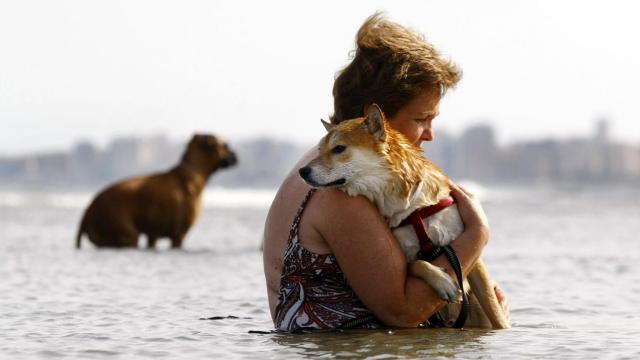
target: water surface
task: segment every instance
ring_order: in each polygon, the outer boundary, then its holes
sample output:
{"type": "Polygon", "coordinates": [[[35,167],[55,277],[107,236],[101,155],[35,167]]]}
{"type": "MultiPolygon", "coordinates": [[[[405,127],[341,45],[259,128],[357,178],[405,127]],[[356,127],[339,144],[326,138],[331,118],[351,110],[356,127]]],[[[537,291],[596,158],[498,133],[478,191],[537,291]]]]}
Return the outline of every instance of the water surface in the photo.
{"type": "Polygon", "coordinates": [[[0,192],[0,357],[10,359],[57,358],[131,359],[182,358],[371,358],[494,358],[517,359],[544,358],[572,359],[593,358],[640,358],[640,317],[638,313],[640,246],[640,190],[617,189],[604,202],[595,191],[575,190],[561,192],[541,189],[486,189],[481,196],[491,224],[492,236],[484,256],[488,268],[510,297],[514,329],[503,331],[461,330],[390,330],[292,335],[271,333],[273,326],[269,317],[259,244],[267,206],[272,192],[214,190],[208,193],[202,217],[189,234],[183,250],[171,251],[164,242],[159,250],[97,250],[86,242],[80,252],[73,248],[77,222],[91,194],[0,192]],[[219,320],[200,320],[214,316],[219,320]]]}

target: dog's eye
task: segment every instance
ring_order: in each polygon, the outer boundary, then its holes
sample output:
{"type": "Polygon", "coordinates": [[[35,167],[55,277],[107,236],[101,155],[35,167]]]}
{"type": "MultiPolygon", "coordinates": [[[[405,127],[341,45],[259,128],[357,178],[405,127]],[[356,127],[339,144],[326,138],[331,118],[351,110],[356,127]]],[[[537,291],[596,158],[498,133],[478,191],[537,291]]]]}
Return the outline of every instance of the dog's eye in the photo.
{"type": "Polygon", "coordinates": [[[346,150],[346,146],[340,145],[336,145],[335,147],[331,149],[331,152],[334,154],[339,154],[345,151],[346,150]]]}

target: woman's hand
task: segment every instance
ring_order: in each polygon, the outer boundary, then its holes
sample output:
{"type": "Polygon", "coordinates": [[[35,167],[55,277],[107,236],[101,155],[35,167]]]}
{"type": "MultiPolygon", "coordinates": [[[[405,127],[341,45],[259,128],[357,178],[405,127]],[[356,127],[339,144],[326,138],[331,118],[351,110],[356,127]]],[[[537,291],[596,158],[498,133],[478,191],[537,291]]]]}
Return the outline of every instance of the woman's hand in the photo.
{"type": "Polygon", "coordinates": [[[451,189],[451,194],[454,198],[458,207],[458,209],[466,229],[472,229],[481,230],[485,235],[488,241],[489,229],[489,224],[485,213],[481,205],[476,196],[460,186],[457,185],[452,182],[448,182],[451,189]]]}

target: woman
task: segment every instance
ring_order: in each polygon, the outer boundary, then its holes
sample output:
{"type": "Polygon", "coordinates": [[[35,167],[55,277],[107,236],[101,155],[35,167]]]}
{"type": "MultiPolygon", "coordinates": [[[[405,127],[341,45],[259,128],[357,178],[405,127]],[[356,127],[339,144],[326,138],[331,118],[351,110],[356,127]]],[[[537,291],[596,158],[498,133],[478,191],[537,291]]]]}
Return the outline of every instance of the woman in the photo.
{"type": "MultiPolygon", "coordinates": [[[[305,155],[283,182],[272,204],[265,224],[264,243],[264,265],[270,309],[276,328],[284,331],[339,328],[351,323],[363,327],[376,327],[382,324],[397,327],[415,327],[422,323],[445,304],[430,286],[420,279],[408,275],[406,259],[384,220],[373,204],[363,197],[352,197],[334,188],[313,191],[300,179],[297,169],[317,155],[315,149],[305,155]],[[377,321],[360,323],[356,319],[371,319],[377,321]]],[[[439,112],[439,102],[447,89],[454,87],[462,75],[455,65],[439,56],[436,50],[417,33],[374,14],[361,27],[357,36],[357,48],[353,60],[337,77],[334,86],[334,114],[330,120],[334,123],[361,116],[366,105],[376,103],[383,109],[391,126],[402,133],[416,146],[433,139],[432,122],[439,112]]],[[[466,275],[488,241],[489,228],[484,212],[476,199],[462,188],[451,183],[452,191],[465,225],[465,231],[452,243],[466,275]]],[[[453,270],[443,256],[432,262],[454,276],[453,270]]],[[[504,298],[498,289],[499,298],[504,298]]]]}

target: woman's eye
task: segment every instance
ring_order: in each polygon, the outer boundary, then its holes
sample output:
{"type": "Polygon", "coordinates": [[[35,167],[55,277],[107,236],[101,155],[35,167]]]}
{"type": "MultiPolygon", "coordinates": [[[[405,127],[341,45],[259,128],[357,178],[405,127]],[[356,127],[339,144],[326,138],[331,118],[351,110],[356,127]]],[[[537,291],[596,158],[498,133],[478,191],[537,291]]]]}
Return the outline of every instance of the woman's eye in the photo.
{"type": "Polygon", "coordinates": [[[336,145],[335,147],[331,149],[331,152],[334,154],[339,154],[345,151],[346,150],[346,146],[340,145],[336,145]]]}

